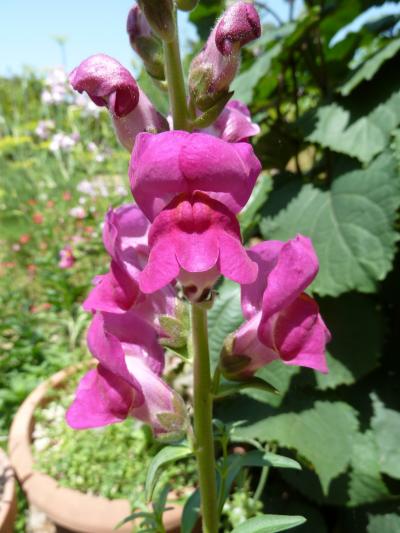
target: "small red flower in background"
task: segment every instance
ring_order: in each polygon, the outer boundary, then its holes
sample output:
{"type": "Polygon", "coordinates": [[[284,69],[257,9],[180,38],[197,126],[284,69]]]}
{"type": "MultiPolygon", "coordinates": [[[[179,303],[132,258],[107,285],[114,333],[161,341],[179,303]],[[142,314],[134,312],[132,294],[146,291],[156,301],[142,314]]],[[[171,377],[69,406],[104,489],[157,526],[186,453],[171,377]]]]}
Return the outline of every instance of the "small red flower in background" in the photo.
{"type": "Polygon", "coordinates": [[[35,213],[32,217],[32,219],[34,223],[39,225],[43,223],[44,219],[43,215],[42,214],[38,212],[39,213],[35,213]]]}

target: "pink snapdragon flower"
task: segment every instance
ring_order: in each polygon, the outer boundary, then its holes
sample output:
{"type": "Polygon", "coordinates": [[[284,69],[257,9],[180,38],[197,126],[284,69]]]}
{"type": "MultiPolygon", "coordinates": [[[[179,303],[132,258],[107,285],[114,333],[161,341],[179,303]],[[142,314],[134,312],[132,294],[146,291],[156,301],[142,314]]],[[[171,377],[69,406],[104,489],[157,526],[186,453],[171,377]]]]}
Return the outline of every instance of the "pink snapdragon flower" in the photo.
{"type": "Polygon", "coordinates": [[[318,271],[318,260],[309,238],[299,235],[288,242],[274,241],[266,241],[251,248],[248,252],[251,259],[259,265],[258,277],[254,283],[242,287],[242,311],[247,320],[233,335],[222,359],[222,367],[225,374],[232,379],[240,379],[253,375],[258,369],[276,359],[281,359],[285,364],[304,366],[326,373],[325,345],[330,341],[330,334],[320,315],[317,302],[303,292],[315,277],[318,271]]]}
{"type": "Polygon", "coordinates": [[[58,265],[61,269],[69,269],[73,267],[75,263],[76,260],[73,254],[71,246],[67,245],[61,251],[60,249],[59,255],[60,259],[58,265]]]}
{"type": "Polygon", "coordinates": [[[104,54],[98,54],[89,57],[70,73],[70,82],[73,88],[81,93],[85,91],[96,105],[107,107],[112,117],[118,139],[127,150],[131,151],[137,134],[142,131],[151,131],[156,132],[168,130],[168,124],[165,118],[158,113],[145,94],[138,86],[131,74],[116,60],[104,54]]]}
{"type": "Polygon", "coordinates": [[[228,93],[229,87],[235,76],[240,63],[240,50],[243,45],[259,37],[261,33],[261,25],[258,13],[252,4],[240,1],[231,6],[223,15],[210,35],[204,48],[194,59],[191,64],[189,74],[189,87],[191,96],[197,107],[203,111],[207,110],[228,93]]]}
{"type": "Polygon", "coordinates": [[[252,122],[250,112],[247,106],[238,100],[230,100],[215,122],[209,127],[202,131],[218,137],[225,141],[233,143],[247,141],[249,137],[250,137],[260,134],[260,128],[256,123],[252,122]]]}
{"type": "Polygon", "coordinates": [[[164,364],[163,351],[158,343],[155,330],[133,313],[118,315],[103,313],[97,313],[94,317],[88,332],[88,343],[90,351],[99,362],[97,368],[88,372],[79,383],[75,399],[67,412],[66,418],[70,426],[76,429],[82,429],[99,427],[125,420],[129,415],[151,425],[156,436],[172,436],[179,438],[186,427],[186,413],[182,399],[160,377],[164,364]]]}
{"type": "Polygon", "coordinates": [[[198,191],[203,191],[210,197],[223,204],[234,214],[238,213],[248,201],[256,180],[261,170],[261,165],[249,143],[227,143],[215,137],[202,133],[190,133],[182,131],[171,131],[155,135],[144,133],[138,135],[130,162],[129,173],[132,192],[138,205],[149,219],[153,220],[176,196],[183,193],[188,194],[198,191]]]}
{"type": "Polygon", "coordinates": [[[160,315],[175,316],[177,303],[175,290],[172,285],[168,285],[161,290],[151,295],[145,295],[139,287],[139,276],[148,260],[149,250],[147,241],[150,223],[137,206],[133,204],[128,204],[115,209],[110,209],[107,213],[103,230],[103,239],[105,247],[111,258],[110,269],[105,275],[96,276],[94,281],[95,285],[82,306],[88,311],[102,311],[112,313],[122,314],[131,309],[135,309],[142,318],[155,326],[161,334],[161,328],[158,321],[160,315]]]}
{"type": "Polygon", "coordinates": [[[176,197],[155,219],[150,229],[149,238],[150,253],[148,263],[139,277],[139,286],[144,293],[152,293],[162,288],[176,278],[181,282],[188,297],[193,300],[203,299],[221,274],[239,283],[252,283],[257,275],[258,268],[256,263],[250,259],[241,243],[240,228],[236,218],[226,206],[202,192],[196,192],[192,194],[183,194],[176,197]]]}

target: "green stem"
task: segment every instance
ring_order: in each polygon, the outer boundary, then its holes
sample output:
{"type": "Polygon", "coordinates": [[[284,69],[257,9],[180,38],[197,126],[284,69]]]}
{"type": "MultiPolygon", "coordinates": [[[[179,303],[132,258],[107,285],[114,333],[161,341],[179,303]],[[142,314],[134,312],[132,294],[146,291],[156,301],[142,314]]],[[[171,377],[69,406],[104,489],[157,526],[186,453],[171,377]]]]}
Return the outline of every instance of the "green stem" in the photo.
{"type": "Polygon", "coordinates": [[[212,384],[210,370],[210,358],[208,342],[207,311],[199,305],[193,303],[191,316],[192,320],[192,332],[194,359],[194,427],[196,447],[195,451],[198,466],[202,517],[203,533],[218,533],[218,507],[216,484],[216,475],[215,456],[212,423],[212,384]]]}
{"type": "Polygon", "coordinates": [[[165,69],[168,86],[169,99],[172,113],[174,129],[184,130],[188,129],[188,115],[184,80],[180,55],[178,33],[172,42],[164,42],[165,69]]]}

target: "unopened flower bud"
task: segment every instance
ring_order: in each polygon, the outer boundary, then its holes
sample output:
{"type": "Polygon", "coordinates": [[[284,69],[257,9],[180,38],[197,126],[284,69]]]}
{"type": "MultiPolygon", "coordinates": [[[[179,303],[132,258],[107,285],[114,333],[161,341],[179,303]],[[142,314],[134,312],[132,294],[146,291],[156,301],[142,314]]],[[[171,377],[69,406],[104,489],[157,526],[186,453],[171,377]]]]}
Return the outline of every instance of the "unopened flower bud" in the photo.
{"type": "Polygon", "coordinates": [[[183,11],[190,11],[194,9],[197,5],[198,4],[198,0],[176,0],[177,8],[183,11]]]}
{"type": "Polygon", "coordinates": [[[156,35],[166,42],[171,42],[175,37],[176,28],[175,23],[174,3],[173,0],[138,0],[139,5],[144,13],[151,28],[156,35]]]}
{"type": "Polygon", "coordinates": [[[144,131],[155,133],[169,129],[166,119],[158,113],[143,91],[141,91],[132,75],[118,61],[104,54],[99,54],[90,57],[81,63],[70,75],[71,86],[80,93],[86,92],[96,105],[107,107],[112,117],[118,139],[127,150],[131,151],[137,134],[144,131]]]}
{"type": "Polygon", "coordinates": [[[137,4],[129,12],[127,20],[127,32],[129,36],[130,43],[133,49],[141,58],[148,73],[154,78],[161,80],[165,80],[163,61],[162,42],[151,30],[150,26],[144,14],[137,4]]]}
{"type": "Polygon", "coordinates": [[[259,16],[255,7],[251,4],[244,2],[238,2],[228,9],[216,26],[215,42],[218,49],[223,55],[230,55],[236,45],[240,47],[257,38],[261,35],[261,25],[259,16]]]}
{"type": "Polygon", "coordinates": [[[190,95],[196,106],[202,111],[206,111],[216,104],[219,100],[226,98],[229,91],[229,87],[234,78],[240,63],[240,50],[243,45],[258,37],[261,32],[261,26],[257,12],[253,6],[244,2],[238,2],[228,9],[223,15],[210,35],[204,48],[192,62],[189,74],[189,85],[190,95]]]}

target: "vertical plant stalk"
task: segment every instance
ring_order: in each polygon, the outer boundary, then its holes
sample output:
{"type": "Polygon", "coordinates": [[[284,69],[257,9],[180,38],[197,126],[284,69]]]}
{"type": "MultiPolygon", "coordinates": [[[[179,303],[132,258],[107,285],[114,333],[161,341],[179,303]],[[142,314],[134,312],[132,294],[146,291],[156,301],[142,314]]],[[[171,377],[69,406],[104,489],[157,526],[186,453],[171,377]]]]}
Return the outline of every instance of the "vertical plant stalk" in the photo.
{"type": "Polygon", "coordinates": [[[174,129],[184,130],[188,129],[188,116],[185,87],[179,48],[179,43],[178,32],[177,30],[175,39],[171,42],[163,42],[164,49],[165,67],[166,78],[168,86],[168,91],[173,120],[174,129]]]}
{"type": "Polygon", "coordinates": [[[194,417],[195,451],[198,466],[201,504],[201,514],[204,533],[218,533],[218,503],[216,485],[216,473],[214,444],[212,422],[212,383],[210,371],[210,358],[208,342],[207,311],[198,304],[192,304],[191,314],[194,363],[194,417]]]}

